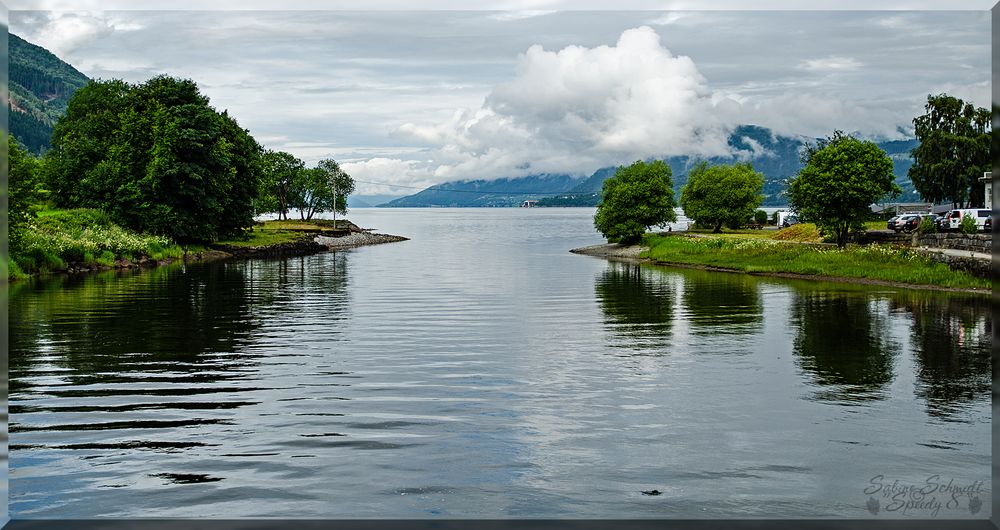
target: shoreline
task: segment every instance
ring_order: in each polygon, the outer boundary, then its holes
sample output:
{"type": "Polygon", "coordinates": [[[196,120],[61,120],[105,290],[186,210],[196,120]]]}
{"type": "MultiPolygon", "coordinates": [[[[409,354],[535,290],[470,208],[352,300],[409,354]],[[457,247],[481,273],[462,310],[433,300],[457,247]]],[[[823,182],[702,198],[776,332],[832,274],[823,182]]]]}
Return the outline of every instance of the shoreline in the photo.
{"type": "Polygon", "coordinates": [[[360,229],[344,236],[336,237],[325,236],[320,233],[304,232],[302,237],[296,241],[253,247],[244,247],[222,244],[210,244],[206,250],[188,253],[181,257],[156,260],[143,257],[135,261],[119,259],[111,266],[102,265],[90,266],[85,264],[71,263],[64,269],[31,274],[19,280],[8,278],[9,283],[53,275],[77,275],[102,272],[150,269],[180,262],[187,263],[204,263],[232,259],[272,258],[306,256],[331,251],[345,250],[365,246],[405,241],[410,238],[388,234],[373,233],[360,229]]]}
{"type": "Polygon", "coordinates": [[[615,243],[607,243],[571,249],[570,253],[608,259],[608,260],[659,265],[682,268],[719,272],[736,273],[757,276],[844,283],[881,286],[901,288],[985,295],[991,294],[991,289],[960,288],[923,284],[914,284],[866,278],[806,274],[786,272],[767,272],[745,271],[733,268],[673,262],[658,260],[640,256],[644,252],[650,251],[649,247],[641,245],[623,245],[615,243]]]}

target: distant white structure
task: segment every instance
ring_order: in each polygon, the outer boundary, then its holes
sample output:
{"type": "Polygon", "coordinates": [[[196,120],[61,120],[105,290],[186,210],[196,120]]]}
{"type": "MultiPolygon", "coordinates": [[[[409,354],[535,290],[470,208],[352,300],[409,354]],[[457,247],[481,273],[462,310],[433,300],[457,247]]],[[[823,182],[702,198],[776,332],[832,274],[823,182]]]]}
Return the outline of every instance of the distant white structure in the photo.
{"type": "Polygon", "coordinates": [[[982,176],[979,180],[984,183],[984,195],[985,199],[984,206],[986,208],[992,208],[992,172],[985,172],[983,178],[982,176]]]}
{"type": "Polygon", "coordinates": [[[780,210],[776,212],[777,214],[777,227],[781,227],[787,217],[795,213],[788,211],[784,210],[780,210]]]}
{"type": "Polygon", "coordinates": [[[521,205],[521,207],[534,207],[536,206],[538,201],[536,200],[525,200],[521,205]]]}

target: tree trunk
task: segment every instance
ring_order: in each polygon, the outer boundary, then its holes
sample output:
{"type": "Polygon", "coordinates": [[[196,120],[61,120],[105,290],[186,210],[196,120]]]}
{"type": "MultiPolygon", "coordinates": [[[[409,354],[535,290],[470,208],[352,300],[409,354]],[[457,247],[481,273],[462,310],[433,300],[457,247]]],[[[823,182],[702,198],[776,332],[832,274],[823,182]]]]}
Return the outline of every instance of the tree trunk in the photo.
{"type": "Polygon", "coordinates": [[[713,233],[721,233],[721,229],[723,225],[723,221],[722,223],[721,221],[717,223],[713,230],[713,233]]]}

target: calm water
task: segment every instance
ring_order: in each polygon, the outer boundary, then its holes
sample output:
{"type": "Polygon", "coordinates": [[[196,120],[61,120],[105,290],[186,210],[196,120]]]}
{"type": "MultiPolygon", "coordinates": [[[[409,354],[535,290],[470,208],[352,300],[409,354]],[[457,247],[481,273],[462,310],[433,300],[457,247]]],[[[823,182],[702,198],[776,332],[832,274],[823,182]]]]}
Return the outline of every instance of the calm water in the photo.
{"type": "MultiPolygon", "coordinates": [[[[567,253],[570,248],[600,242],[586,209],[356,209],[349,217],[359,225],[411,237],[412,241],[301,258],[166,267],[141,273],[59,277],[13,286],[10,301],[10,512],[13,517],[169,516],[256,517],[872,517],[868,503],[878,501],[878,517],[898,517],[888,484],[980,486],[981,510],[967,496],[938,490],[939,518],[990,517],[990,313],[987,299],[892,289],[789,281],[618,263],[567,253]]],[[[906,517],[931,517],[928,508],[910,507],[906,517]]]]}

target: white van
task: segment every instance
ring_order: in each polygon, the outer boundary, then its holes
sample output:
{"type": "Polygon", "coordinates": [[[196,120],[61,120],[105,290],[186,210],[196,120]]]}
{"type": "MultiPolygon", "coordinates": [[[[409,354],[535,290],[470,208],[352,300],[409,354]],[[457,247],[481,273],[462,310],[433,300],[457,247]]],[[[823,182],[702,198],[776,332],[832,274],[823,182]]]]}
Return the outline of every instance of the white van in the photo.
{"type": "Polygon", "coordinates": [[[953,210],[949,212],[949,226],[950,230],[958,230],[962,221],[965,217],[970,216],[976,221],[977,229],[981,231],[986,229],[987,220],[989,220],[991,215],[991,210],[987,209],[962,209],[958,210],[953,210]]]}

